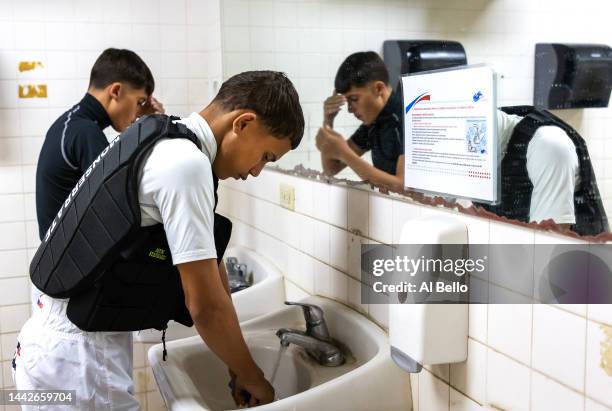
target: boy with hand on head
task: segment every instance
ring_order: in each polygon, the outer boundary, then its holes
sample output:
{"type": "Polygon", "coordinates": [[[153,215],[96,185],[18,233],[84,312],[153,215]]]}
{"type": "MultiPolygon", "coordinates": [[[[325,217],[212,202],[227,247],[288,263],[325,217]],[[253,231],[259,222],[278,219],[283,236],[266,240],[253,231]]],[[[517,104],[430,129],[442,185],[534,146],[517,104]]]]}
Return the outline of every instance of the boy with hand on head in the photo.
{"type": "Polygon", "coordinates": [[[80,102],[64,113],[54,122],[48,131],[39,156],[36,177],[36,204],[40,239],[44,235],[62,204],[81,176],[92,162],[109,144],[103,130],[110,125],[118,132],[122,132],[139,117],[147,114],[164,113],[163,105],[153,97],[154,79],[149,68],[137,54],[130,50],[110,48],[101,53],[92,67],[88,91],[80,102]]]}
{"type": "MultiPolygon", "coordinates": [[[[214,100],[201,111],[179,120],[161,116],[146,117],[125,132],[108,152],[102,164],[111,166],[122,143],[137,136],[141,150],[132,164],[139,165],[137,195],[141,232],[152,226],[162,227],[175,270],[173,280],[180,281],[180,294],[164,288],[160,291],[172,302],[177,295],[184,297],[171,319],[176,319],[178,312],[186,311],[205,343],[227,366],[231,377],[232,396],[238,405],[259,406],[274,400],[274,390],[254,361],[244,340],[230,295],[227,277],[220,272],[213,230],[217,178],[246,179],[249,175],[257,177],[266,164],[277,160],[300,144],[304,129],[304,119],[298,95],[290,80],[282,72],[254,71],[235,75],[224,82],[214,100]],[[150,125],[164,123],[162,130],[172,130],[172,134],[141,136],[147,130],[158,130],[150,125]]],[[[14,380],[18,389],[76,390],[76,409],[137,410],[139,406],[133,390],[132,369],[132,331],[117,330],[104,324],[123,321],[125,317],[114,315],[111,322],[101,310],[91,309],[83,322],[94,331],[83,331],[73,322],[75,301],[98,304],[87,298],[93,287],[67,299],[53,298],[43,293],[39,305],[21,330],[13,366],[14,380]]],[[[101,293],[120,293],[128,285],[101,280],[101,293]]],[[[134,318],[134,323],[152,322],[158,311],[132,310],[143,317],[134,318]]],[[[95,236],[106,230],[94,230],[84,217],[76,229],[95,236]]],[[[128,191],[120,186],[115,204],[127,204],[128,191]]],[[[62,243],[53,243],[55,236],[51,234],[49,242],[43,241],[36,255],[44,254],[46,247],[62,243]]],[[[132,286],[126,305],[133,306],[139,290],[132,286]]],[[[87,208],[96,211],[97,197],[93,196],[87,208]]],[[[44,268],[35,258],[33,265],[39,274],[44,268]]],[[[54,226],[63,226],[63,220],[59,217],[54,226]]],[[[107,182],[115,178],[110,168],[107,182]]],[[[83,187],[91,181],[86,178],[83,187]]]]}
{"type": "Polygon", "coordinates": [[[316,137],[316,144],[321,153],[321,157],[324,173],[329,176],[335,175],[348,165],[359,177],[384,190],[390,189],[397,191],[403,189],[404,165],[404,154],[401,95],[393,91],[389,83],[389,74],[383,61],[374,51],[353,53],[340,66],[336,75],[334,94],[324,101],[324,122],[316,137]],[[346,102],[348,109],[362,124],[348,140],[333,129],[334,118],[346,102]],[[361,158],[367,151],[371,151],[373,166],[361,158]]]}
{"type": "MultiPolygon", "coordinates": [[[[497,112],[497,130],[500,149],[499,163],[501,172],[501,203],[495,206],[476,204],[498,215],[525,222],[539,222],[550,219],[563,227],[584,235],[596,235],[610,230],[585,141],[571,126],[547,111],[530,106],[501,107],[497,112]]],[[[404,192],[404,143],[402,119],[404,115],[402,97],[399,92],[392,91],[387,70],[381,58],[374,52],[358,52],[347,57],[336,73],[334,94],[324,101],[324,122],[316,137],[317,148],[320,150],[324,173],[333,176],[349,165],[361,178],[386,191],[404,192]],[[333,129],[334,118],[346,102],[348,111],[363,123],[347,141],[333,129]],[[368,150],[372,151],[373,166],[360,158],[368,150]]]]}

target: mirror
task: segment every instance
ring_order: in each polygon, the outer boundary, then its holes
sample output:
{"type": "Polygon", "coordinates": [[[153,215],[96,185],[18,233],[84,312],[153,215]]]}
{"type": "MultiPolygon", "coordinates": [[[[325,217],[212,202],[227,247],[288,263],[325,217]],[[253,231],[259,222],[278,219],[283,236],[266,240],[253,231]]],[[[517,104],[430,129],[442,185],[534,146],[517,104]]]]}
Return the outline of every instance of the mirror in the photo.
{"type": "MultiPolygon", "coordinates": [[[[366,175],[383,190],[403,191],[390,177],[401,175],[403,149],[402,96],[396,89],[397,75],[408,70],[427,70],[464,64],[489,64],[498,72],[498,133],[502,155],[502,206],[473,209],[467,200],[447,198],[435,199],[418,193],[402,192],[418,201],[443,203],[453,207],[465,207],[464,211],[525,221],[543,222],[542,227],[565,230],[571,227],[581,235],[592,235],[608,230],[607,216],[612,212],[612,184],[606,169],[609,157],[605,121],[609,109],[579,108],[550,110],[558,123],[546,123],[525,142],[513,138],[518,125],[529,113],[512,107],[534,104],[536,44],[561,39],[582,43],[605,44],[611,37],[608,28],[595,31],[593,27],[609,27],[599,10],[584,11],[584,18],[576,18],[554,4],[533,6],[528,2],[512,5],[482,0],[463,2],[442,0],[434,2],[385,2],[363,1],[356,4],[334,1],[289,6],[282,18],[275,16],[275,25],[265,27],[252,16],[239,23],[225,22],[224,76],[246,69],[274,69],[286,72],[296,85],[302,102],[306,123],[305,137],[299,147],[271,166],[301,174],[321,173],[352,182],[362,181],[366,175]],[[504,166],[503,159],[509,151],[513,160],[522,158],[521,178],[507,178],[512,166],[504,166]],[[250,37],[250,48],[229,39],[240,38],[235,30],[250,37]],[[338,147],[349,147],[353,154],[337,155],[338,147]],[[389,77],[385,82],[378,62],[382,62],[389,77]],[[351,156],[351,166],[337,158],[351,156]],[[384,42],[393,39],[405,40],[393,45],[384,42]],[[329,154],[328,159],[322,158],[320,149],[329,154]]],[[[584,79],[574,84],[589,84],[589,69],[580,71],[584,79]]]]}

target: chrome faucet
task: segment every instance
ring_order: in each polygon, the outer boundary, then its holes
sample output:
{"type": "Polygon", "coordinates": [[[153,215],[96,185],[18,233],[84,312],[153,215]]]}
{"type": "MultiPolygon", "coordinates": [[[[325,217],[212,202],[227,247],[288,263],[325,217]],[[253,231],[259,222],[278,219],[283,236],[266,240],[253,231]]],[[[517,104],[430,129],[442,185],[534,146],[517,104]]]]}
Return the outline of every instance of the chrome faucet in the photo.
{"type": "Polygon", "coordinates": [[[235,257],[228,257],[225,259],[225,263],[227,274],[231,276],[239,275],[238,267],[239,263],[237,258],[235,257]]]}
{"type": "Polygon", "coordinates": [[[305,349],[309,355],[315,359],[320,365],[333,367],[341,365],[346,361],[341,351],[333,342],[329,334],[323,315],[322,309],[316,305],[303,303],[291,302],[286,301],[285,304],[290,305],[300,306],[303,310],[306,323],[306,331],[302,331],[283,328],[279,329],[276,334],[279,337],[281,345],[286,347],[290,344],[294,344],[305,349]]]}
{"type": "Polygon", "coordinates": [[[247,288],[252,285],[252,276],[248,275],[247,265],[243,263],[239,263],[238,259],[235,257],[227,257],[225,260],[225,264],[228,277],[228,281],[231,292],[236,292],[247,288]]]}

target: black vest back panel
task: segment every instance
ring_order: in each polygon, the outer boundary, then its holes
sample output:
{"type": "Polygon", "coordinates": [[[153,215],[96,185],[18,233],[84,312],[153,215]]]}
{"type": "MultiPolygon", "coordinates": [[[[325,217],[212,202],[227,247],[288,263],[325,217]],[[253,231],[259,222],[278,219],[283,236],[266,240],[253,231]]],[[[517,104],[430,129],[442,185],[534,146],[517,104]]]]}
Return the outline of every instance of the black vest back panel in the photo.
{"type": "Polygon", "coordinates": [[[569,125],[548,111],[536,109],[530,106],[501,107],[505,113],[524,117],[515,128],[508,144],[507,151],[501,163],[501,203],[495,206],[480,204],[484,208],[498,215],[524,222],[529,222],[530,205],[533,186],[529,178],[527,168],[527,151],[528,145],[539,127],[551,125],[556,126],[564,130],[574,144],[579,162],[580,188],[574,192],[574,208],[576,223],[570,229],[582,235],[596,235],[600,233],[609,231],[607,217],[601,199],[586,144],[581,136],[569,125]]]}
{"type": "MultiPolygon", "coordinates": [[[[68,318],[81,329],[88,331],[130,331],[151,328],[164,329],[171,318],[187,326],[194,325],[184,303],[184,296],[178,270],[174,267],[162,223],[140,228],[140,211],[138,199],[138,179],[141,166],[156,142],[163,138],[187,138],[200,147],[198,138],[183,125],[174,123],[169,116],[148,116],[133,125],[110,144],[91,165],[75,187],[45,236],[30,266],[30,274],[33,282],[41,291],[55,298],[70,297],[67,310],[68,318]]],[[[217,255],[221,260],[231,234],[231,221],[215,213],[214,226],[217,255]]],[[[215,192],[218,180],[214,176],[215,192]]]]}
{"type": "Polygon", "coordinates": [[[65,298],[76,294],[80,291],[91,286],[96,279],[115,259],[118,252],[140,227],[140,215],[137,188],[138,171],[144,156],[159,139],[170,137],[188,137],[198,144],[196,136],[184,127],[179,128],[168,116],[149,116],[134,124],[109,144],[86,171],[68,197],[49,228],[30,265],[31,280],[37,288],[54,298],[65,298]]]}
{"type": "MultiPolygon", "coordinates": [[[[134,331],[155,328],[159,330],[164,329],[169,321],[173,320],[186,326],[192,326],[193,322],[185,304],[185,298],[178,270],[173,264],[162,223],[156,225],[142,228],[129,249],[125,249],[115,262],[100,279],[88,290],[70,298],[67,310],[68,318],[81,329],[88,331],[134,331]]],[[[232,224],[227,218],[215,213],[214,218],[214,233],[218,264],[220,262],[230,239],[232,224]]]]}

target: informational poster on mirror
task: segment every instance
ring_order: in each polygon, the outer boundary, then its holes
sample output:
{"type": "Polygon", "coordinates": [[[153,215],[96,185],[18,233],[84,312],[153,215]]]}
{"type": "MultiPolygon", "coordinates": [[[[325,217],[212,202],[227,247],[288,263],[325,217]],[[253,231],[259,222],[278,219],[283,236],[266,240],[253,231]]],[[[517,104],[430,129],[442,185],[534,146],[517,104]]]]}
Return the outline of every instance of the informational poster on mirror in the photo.
{"type": "Polygon", "coordinates": [[[498,196],[498,152],[496,118],[496,75],[492,68],[484,65],[416,73],[402,77],[403,100],[404,104],[405,188],[430,194],[466,198],[489,203],[496,203],[498,196]]]}

